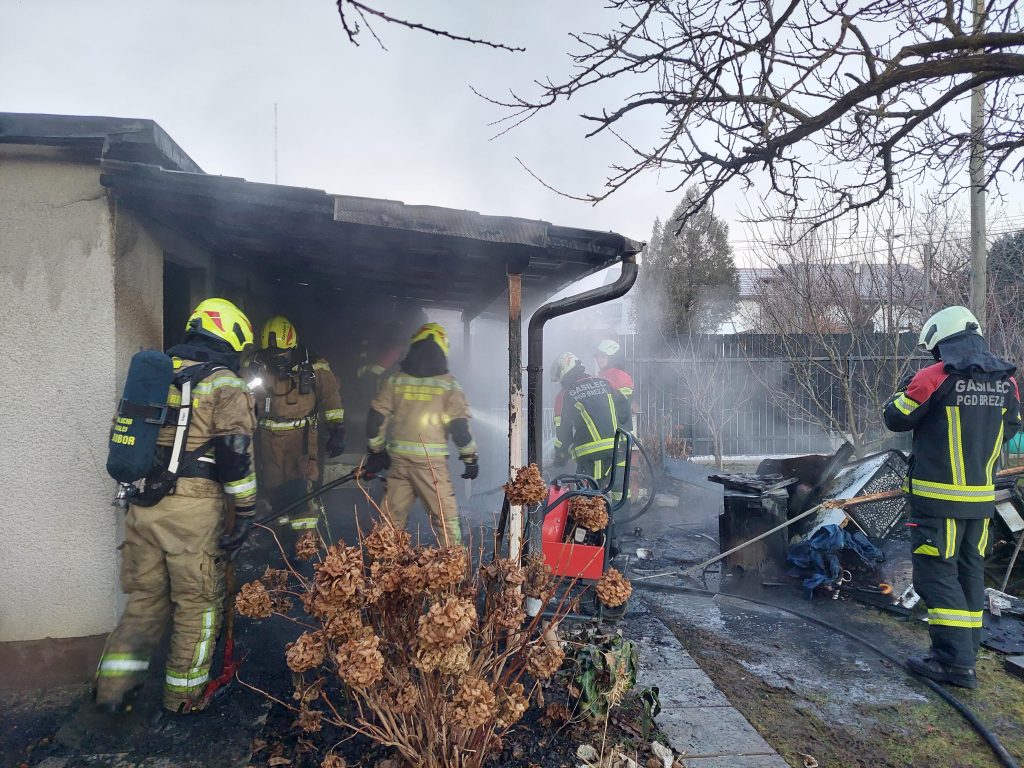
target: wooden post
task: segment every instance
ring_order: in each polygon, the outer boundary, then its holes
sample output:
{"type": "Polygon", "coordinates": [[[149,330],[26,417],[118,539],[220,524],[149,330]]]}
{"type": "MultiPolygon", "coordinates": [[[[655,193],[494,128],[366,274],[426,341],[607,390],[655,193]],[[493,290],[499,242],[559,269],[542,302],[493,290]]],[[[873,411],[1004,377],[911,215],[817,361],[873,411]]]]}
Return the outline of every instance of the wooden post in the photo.
{"type": "MultiPolygon", "coordinates": [[[[524,397],[522,379],[522,294],[521,273],[508,273],[509,318],[508,325],[509,404],[508,402],[509,478],[513,478],[519,468],[523,466],[522,457],[524,431],[524,397]]],[[[523,524],[523,507],[518,505],[510,507],[508,532],[509,536],[509,557],[514,559],[521,556],[524,525],[523,524]]]]}
{"type": "MultiPolygon", "coordinates": [[[[472,318],[463,314],[463,370],[468,373],[472,368],[471,329],[472,318]]],[[[472,495],[472,480],[467,480],[464,480],[464,497],[468,506],[472,495]]]]}

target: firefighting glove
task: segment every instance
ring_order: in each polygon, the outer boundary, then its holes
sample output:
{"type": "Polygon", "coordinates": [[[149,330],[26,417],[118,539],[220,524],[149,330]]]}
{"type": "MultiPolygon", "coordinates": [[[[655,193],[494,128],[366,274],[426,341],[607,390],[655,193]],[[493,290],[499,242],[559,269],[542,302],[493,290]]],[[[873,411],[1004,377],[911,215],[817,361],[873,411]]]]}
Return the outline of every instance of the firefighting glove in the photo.
{"type": "Polygon", "coordinates": [[[461,476],[463,479],[472,480],[477,479],[479,475],[478,454],[471,454],[461,458],[464,463],[464,471],[461,476]]]}
{"type": "Polygon", "coordinates": [[[390,456],[385,449],[380,451],[369,451],[364,461],[363,468],[365,477],[372,477],[389,468],[391,464],[390,456]]]}
{"type": "Polygon", "coordinates": [[[231,555],[242,546],[251,531],[254,520],[254,514],[249,514],[245,516],[236,516],[232,529],[221,536],[218,543],[220,548],[231,555]]]}
{"type": "Polygon", "coordinates": [[[325,447],[326,452],[331,459],[344,453],[345,443],[345,428],[341,425],[331,428],[325,447]]]}

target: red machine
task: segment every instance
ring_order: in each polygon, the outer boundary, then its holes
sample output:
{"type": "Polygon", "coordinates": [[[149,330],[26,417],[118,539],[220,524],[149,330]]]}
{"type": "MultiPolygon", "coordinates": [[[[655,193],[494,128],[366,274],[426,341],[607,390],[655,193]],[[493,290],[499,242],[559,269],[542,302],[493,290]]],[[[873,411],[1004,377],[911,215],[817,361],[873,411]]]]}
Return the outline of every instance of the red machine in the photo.
{"type": "MultiPolygon", "coordinates": [[[[603,574],[607,557],[609,531],[586,535],[583,530],[570,525],[569,505],[570,491],[557,482],[550,486],[542,532],[542,548],[545,561],[552,569],[555,576],[596,582],[603,574]]],[[[598,496],[598,491],[588,491],[585,495],[598,496]]]]}
{"type": "Polygon", "coordinates": [[[633,437],[621,428],[616,434],[613,455],[626,457],[621,471],[614,464],[606,486],[602,488],[597,478],[581,475],[564,475],[557,478],[549,485],[547,502],[536,512],[542,521],[541,544],[545,561],[552,569],[554,575],[593,584],[602,577],[612,553],[614,538],[615,516],[626,503],[631,476],[633,437]],[[602,531],[594,533],[575,525],[569,510],[569,500],[576,495],[602,499],[608,510],[608,526],[602,531]],[[614,504],[610,500],[613,488],[618,490],[621,499],[614,504]]]}

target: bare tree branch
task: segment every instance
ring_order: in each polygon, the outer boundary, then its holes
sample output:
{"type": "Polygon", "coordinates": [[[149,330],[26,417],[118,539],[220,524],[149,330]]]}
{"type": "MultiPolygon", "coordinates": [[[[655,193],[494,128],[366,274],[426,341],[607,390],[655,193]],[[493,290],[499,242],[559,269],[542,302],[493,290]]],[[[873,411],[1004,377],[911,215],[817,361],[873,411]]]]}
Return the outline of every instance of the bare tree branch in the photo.
{"type": "Polygon", "coordinates": [[[602,189],[567,195],[597,204],[648,171],[678,170],[677,190],[697,183],[701,191],[677,225],[699,213],[717,192],[733,184],[766,184],[770,194],[754,220],[797,219],[812,226],[803,234],[851,212],[862,211],[925,180],[962,188],[971,137],[965,102],[973,87],[987,85],[986,143],[988,183],[994,185],[1024,162],[1024,37],[1018,0],[990,0],[983,30],[976,34],[970,0],[874,0],[856,4],[841,0],[609,0],[622,19],[605,31],[574,34],[573,73],[564,79],[537,80],[534,94],[512,93],[506,98],[486,97],[505,110],[503,133],[586,90],[605,100],[608,94],[628,94],[580,116],[589,124],[588,137],[616,130],[630,153],[626,162],[612,163],[602,189]],[[653,117],[661,126],[655,134],[644,128],[653,117]]]}
{"type": "Polygon", "coordinates": [[[383,50],[387,50],[383,43],[366,17],[371,16],[390,24],[417,31],[426,32],[446,39],[513,52],[524,52],[525,48],[479,38],[462,35],[418,22],[396,17],[366,4],[360,0],[336,0],[338,14],[344,30],[350,42],[358,46],[358,36],[361,29],[360,24],[351,22],[346,14],[349,7],[363,20],[363,24],[383,50]]]}

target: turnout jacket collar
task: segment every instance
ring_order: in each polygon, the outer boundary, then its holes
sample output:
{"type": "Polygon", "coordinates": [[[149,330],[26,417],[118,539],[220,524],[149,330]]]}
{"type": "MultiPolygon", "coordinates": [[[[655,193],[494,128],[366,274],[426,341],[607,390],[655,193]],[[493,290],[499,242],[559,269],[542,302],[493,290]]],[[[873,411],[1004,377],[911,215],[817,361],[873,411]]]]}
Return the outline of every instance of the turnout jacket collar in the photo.
{"type": "Polygon", "coordinates": [[[226,344],[220,345],[213,341],[195,334],[188,334],[184,342],[173,346],[166,350],[166,355],[200,363],[210,362],[226,367],[237,375],[241,365],[241,354],[227,348],[226,344]]]}
{"type": "Polygon", "coordinates": [[[996,380],[1011,376],[1016,372],[1016,367],[1010,363],[997,357],[986,349],[982,337],[972,333],[955,337],[939,343],[938,347],[944,371],[968,376],[981,380],[996,380]]]}

